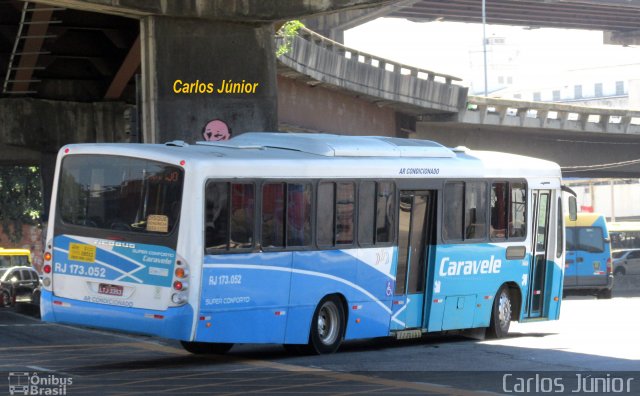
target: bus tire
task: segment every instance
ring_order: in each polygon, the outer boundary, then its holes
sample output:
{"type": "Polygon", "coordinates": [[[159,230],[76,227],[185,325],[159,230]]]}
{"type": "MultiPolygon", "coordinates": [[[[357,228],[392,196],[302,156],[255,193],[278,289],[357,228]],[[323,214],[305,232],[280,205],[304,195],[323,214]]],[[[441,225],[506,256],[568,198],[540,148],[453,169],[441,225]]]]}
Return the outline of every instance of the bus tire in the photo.
{"type": "Polygon", "coordinates": [[[179,341],[185,350],[191,353],[199,355],[206,354],[224,354],[230,350],[233,347],[234,343],[217,343],[199,342],[179,341]]]}
{"type": "Polygon", "coordinates": [[[503,285],[499,290],[494,300],[490,322],[490,325],[487,331],[487,336],[490,338],[504,338],[508,333],[513,312],[513,298],[507,286],[503,285]]]}
{"type": "Polygon", "coordinates": [[[338,297],[334,296],[326,296],[318,305],[312,318],[309,341],[309,348],[311,353],[318,354],[328,354],[336,352],[340,346],[343,340],[345,329],[345,319],[344,306],[338,297]]]}
{"type": "Polygon", "coordinates": [[[612,289],[606,289],[598,291],[596,295],[597,299],[611,299],[612,297],[612,289]]]}

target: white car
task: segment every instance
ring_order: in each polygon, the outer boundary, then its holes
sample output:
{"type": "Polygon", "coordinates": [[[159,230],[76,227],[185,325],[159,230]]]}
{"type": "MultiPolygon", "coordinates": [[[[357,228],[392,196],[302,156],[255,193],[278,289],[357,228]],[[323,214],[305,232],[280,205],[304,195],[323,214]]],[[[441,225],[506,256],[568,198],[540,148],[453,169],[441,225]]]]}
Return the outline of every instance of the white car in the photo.
{"type": "Polygon", "coordinates": [[[623,250],[615,251],[612,254],[614,269],[614,275],[640,275],[640,249],[631,249],[627,250],[623,250]]]}

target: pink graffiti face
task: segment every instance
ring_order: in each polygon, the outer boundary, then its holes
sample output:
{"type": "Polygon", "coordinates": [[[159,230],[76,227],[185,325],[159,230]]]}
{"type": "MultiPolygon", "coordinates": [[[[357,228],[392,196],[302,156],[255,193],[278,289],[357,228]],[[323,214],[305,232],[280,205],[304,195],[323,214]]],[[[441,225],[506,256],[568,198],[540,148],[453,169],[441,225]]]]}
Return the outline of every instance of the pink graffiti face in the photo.
{"type": "Polygon", "coordinates": [[[220,141],[229,140],[230,136],[229,129],[227,125],[223,121],[219,120],[213,120],[207,124],[203,133],[203,136],[206,141],[220,141]]]}

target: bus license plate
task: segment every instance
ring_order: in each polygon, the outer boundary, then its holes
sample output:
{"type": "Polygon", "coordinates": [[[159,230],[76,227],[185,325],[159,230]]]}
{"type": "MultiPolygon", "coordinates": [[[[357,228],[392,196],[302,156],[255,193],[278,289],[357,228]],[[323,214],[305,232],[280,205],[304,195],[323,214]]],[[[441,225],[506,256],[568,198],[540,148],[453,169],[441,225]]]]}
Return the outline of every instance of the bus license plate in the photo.
{"type": "Polygon", "coordinates": [[[100,283],[102,284],[99,284],[98,292],[102,294],[110,295],[115,296],[123,296],[123,287],[121,286],[116,285],[104,284],[100,283]]]}

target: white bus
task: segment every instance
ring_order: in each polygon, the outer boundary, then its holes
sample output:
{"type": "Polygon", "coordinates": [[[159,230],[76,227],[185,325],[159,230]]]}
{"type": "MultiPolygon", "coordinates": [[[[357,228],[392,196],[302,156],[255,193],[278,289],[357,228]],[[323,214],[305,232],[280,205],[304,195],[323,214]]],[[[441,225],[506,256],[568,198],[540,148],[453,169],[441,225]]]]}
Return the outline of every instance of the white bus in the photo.
{"type": "Polygon", "coordinates": [[[173,143],[151,145],[129,144],[76,144],[63,147],[58,156],[46,246],[41,311],[43,320],[160,336],[180,340],[186,349],[195,353],[224,353],[235,343],[278,343],[316,353],[334,353],[344,340],[389,336],[400,338],[418,337],[427,332],[477,328],[486,328],[490,335],[500,337],[508,333],[510,321],[553,320],[559,318],[562,290],[564,251],[560,169],[556,163],[516,155],[448,148],[426,140],[313,134],[246,133],[225,142],[173,143]]]}

